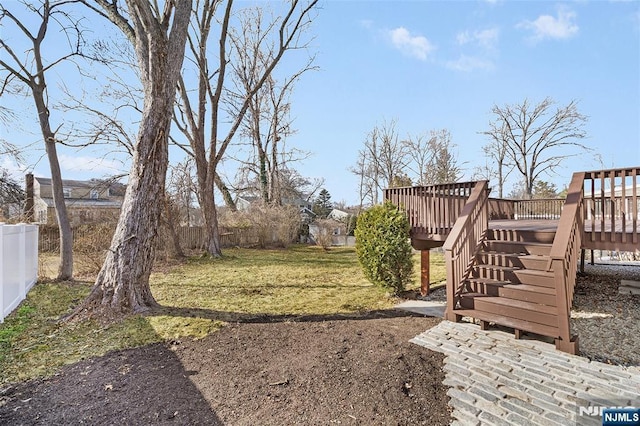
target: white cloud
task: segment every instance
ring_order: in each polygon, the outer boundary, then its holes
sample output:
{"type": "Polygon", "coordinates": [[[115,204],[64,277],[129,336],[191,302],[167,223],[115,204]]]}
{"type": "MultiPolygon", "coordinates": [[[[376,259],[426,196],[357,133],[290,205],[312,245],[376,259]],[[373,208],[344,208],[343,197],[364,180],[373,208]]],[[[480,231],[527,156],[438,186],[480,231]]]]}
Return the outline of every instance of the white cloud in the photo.
{"type": "Polygon", "coordinates": [[[471,32],[470,31],[466,31],[459,33],[456,38],[459,45],[463,45],[473,43],[477,44],[482,47],[486,49],[494,49],[498,41],[499,35],[499,28],[491,28],[483,30],[471,32]]]}
{"type": "Polygon", "coordinates": [[[430,53],[436,48],[425,36],[413,35],[404,27],[399,27],[386,32],[389,38],[394,47],[401,51],[405,55],[416,58],[420,60],[425,61],[430,53]]]}
{"type": "Polygon", "coordinates": [[[534,21],[524,21],[518,24],[517,27],[533,31],[531,40],[535,42],[547,39],[567,39],[572,37],[577,34],[579,30],[579,26],[575,23],[576,13],[566,8],[559,8],[557,17],[546,15],[541,15],[534,21]]]}
{"type": "Polygon", "coordinates": [[[87,156],[73,156],[62,154],[59,157],[59,162],[62,169],[75,172],[92,172],[98,174],[106,173],[113,174],[122,171],[123,165],[121,162],[107,159],[87,156]]]}
{"type": "Polygon", "coordinates": [[[450,61],[446,62],[446,67],[455,71],[470,72],[476,70],[484,70],[486,71],[493,70],[495,67],[494,63],[490,60],[478,57],[462,55],[455,61],[450,61]]]}

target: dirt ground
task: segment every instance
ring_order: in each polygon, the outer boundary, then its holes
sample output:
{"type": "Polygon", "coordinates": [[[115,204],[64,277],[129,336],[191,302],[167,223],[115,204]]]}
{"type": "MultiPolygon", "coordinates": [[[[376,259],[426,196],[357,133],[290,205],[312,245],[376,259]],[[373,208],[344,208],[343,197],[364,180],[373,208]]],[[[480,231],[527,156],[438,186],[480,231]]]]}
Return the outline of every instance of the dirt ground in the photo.
{"type": "Polygon", "coordinates": [[[442,369],[443,356],[407,342],[414,336],[438,323],[438,319],[418,317],[394,311],[385,311],[358,316],[305,318],[274,322],[266,318],[262,321],[231,324],[201,340],[182,340],[115,352],[66,367],[51,378],[10,385],[0,389],[0,424],[19,425],[72,425],[82,424],[119,425],[156,424],[189,425],[326,425],[330,424],[387,425],[450,424],[450,413],[442,369]]]}

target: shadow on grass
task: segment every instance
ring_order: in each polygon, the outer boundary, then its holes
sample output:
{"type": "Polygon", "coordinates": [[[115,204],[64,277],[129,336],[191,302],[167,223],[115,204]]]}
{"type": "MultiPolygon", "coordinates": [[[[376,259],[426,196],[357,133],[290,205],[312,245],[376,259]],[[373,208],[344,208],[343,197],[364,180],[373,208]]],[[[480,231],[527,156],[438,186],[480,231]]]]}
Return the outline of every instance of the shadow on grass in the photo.
{"type": "Polygon", "coordinates": [[[292,322],[317,322],[351,320],[367,320],[388,318],[411,317],[425,317],[423,315],[395,309],[366,311],[347,313],[321,314],[310,314],[306,315],[296,314],[241,313],[242,312],[230,312],[199,308],[185,308],[177,307],[163,306],[148,313],[148,315],[160,315],[180,317],[202,318],[214,321],[220,321],[232,323],[269,323],[292,322]]]}

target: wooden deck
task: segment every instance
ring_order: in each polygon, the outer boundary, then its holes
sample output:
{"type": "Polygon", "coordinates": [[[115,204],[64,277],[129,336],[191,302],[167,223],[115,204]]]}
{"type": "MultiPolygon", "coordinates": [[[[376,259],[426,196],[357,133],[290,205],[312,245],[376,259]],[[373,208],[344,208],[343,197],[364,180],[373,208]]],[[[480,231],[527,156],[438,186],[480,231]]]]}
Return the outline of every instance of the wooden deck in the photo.
{"type": "Polygon", "coordinates": [[[393,188],[385,190],[385,198],[405,211],[411,227],[411,240],[414,248],[422,251],[422,294],[428,293],[428,249],[440,246],[444,248],[447,271],[447,307],[445,318],[457,322],[465,315],[479,319],[483,328],[492,323],[513,327],[517,338],[527,332],[553,337],[559,350],[571,353],[578,353],[578,343],[570,328],[570,313],[579,262],[583,265],[585,249],[628,251],[640,250],[640,167],[574,173],[565,199],[533,200],[506,200],[489,198],[488,181],[470,182],[407,188],[393,188]]]}
{"type": "Polygon", "coordinates": [[[553,232],[557,231],[558,220],[532,219],[525,220],[489,220],[489,229],[506,229],[534,231],[553,232]]]}

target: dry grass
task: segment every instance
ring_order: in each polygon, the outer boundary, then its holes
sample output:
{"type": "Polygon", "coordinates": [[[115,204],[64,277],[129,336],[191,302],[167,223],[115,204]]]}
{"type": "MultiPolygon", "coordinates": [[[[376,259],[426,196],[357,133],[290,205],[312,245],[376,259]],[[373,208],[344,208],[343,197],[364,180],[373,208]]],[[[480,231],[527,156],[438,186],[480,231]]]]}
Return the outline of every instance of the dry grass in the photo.
{"type": "Polygon", "coordinates": [[[327,314],[392,308],[394,302],[384,291],[375,287],[364,278],[352,249],[333,249],[326,252],[318,247],[296,247],[286,250],[268,250],[234,249],[225,251],[225,257],[215,261],[193,259],[185,265],[174,269],[171,273],[152,275],[152,291],[161,304],[184,308],[198,308],[227,313],[281,315],[294,314],[327,314]]]}
{"type": "MultiPolygon", "coordinates": [[[[161,267],[151,277],[152,293],[165,308],[147,316],[132,316],[119,323],[103,326],[94,322],[69,324],[57,322],[88,294],[92,281],[55,283],[45,278],[55,276],[57,260],[55,255],[45,254],[41,256],[41,281],[31,291],[21,306],[0,325],[0,384],[54,373],[60,366],[89,357],[102,355],[108,351],[179,338],[200,338],[222,327],[225,321],[242,321],[264,316],[299,315],[325,315],[389,309],[398,301],[364,279],[353,248],[336,248],[326,251],[318,247],[294,246],[288,249],[274,250],[229,249],[221,260],[193,258],[182,264],[161,267]]],[[[442,281],[444,277],[443,257],[435,253],[431,257],[432,282],[442,281]]],[[[419,273],[415,273],[415,288],[419,288],[419,273]]],[[[417,270],[420,258],[416,255],[417,270]]]]}

